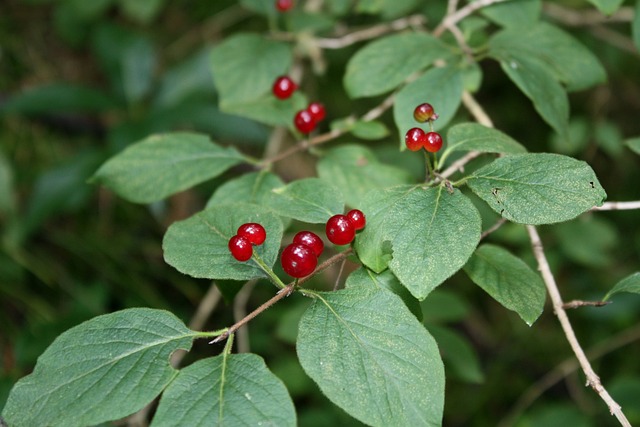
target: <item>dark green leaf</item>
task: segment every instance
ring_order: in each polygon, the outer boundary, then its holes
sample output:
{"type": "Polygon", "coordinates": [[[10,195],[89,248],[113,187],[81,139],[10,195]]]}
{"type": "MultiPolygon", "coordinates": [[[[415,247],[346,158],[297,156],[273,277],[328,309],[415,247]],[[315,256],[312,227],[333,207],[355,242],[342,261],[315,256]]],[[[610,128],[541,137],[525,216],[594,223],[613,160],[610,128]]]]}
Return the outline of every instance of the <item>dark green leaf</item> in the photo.
{"type": "Polygon", "coordinates": [[[219,175],[231,167],[243,162],[245,158],[233,147],[225,148],[211,142],[207,136],[198,134],[177,132],[151,136],[132,145],[103,164],[93,177],[91,181],[103,184],[128,200],[139,203],[151,203],[210,179],[219,175]]]}
{"type": "Polygon", "coordinates": [[[637,0],[634,11],[634,17],[632,23],[632,38],[637,50],[640,51],[640,0],[637,0]]]}
{"type": "Polygon", "coordinates": [[[48,425],[85,426],[122,418],[139,410],[152,401],[171,381],[177,373],[169,364],[169,357],[177,349],[189,350],[196,333],[191,331],[173,314],[160,310],[136,308],[96,317],[61,334],[38,359],[34,372],[18,382],[12,391],[2,414],[11,427],[48,425]]]}
{"type": "Polygon", "coordinates": [[[344,209],[344,201],[342,193],[333,185],[319,178],[308,178],[297,180],[285,186],[273,189],[266,198],[264,204],[278,214],[290,218],[309,223],[324,223],[332,216],[338,213],[342,213],[344,209]]]}
{"type": "Polygon", "coordinates": [[[37,87],[11,97],[0,107],[0,114],[45,114],[86,113],[100,112],[115,108],[116,103],[103,92],[96,89],[63,83],[37,87]]]}
{"type": "MultiPolygon", "coordinates": [[[[454,116],[460,104],[463,89],[462,74],[460,70],[454,67],[445,67],[441,68],[434,68],[428,71],[418,79],[407,85],[397,94],[394,106],[394,119],[399,132],[400,149],[405,150],[404,138],[407,131],[414,127],[420,127],[413,117],[413,112],[416,106],[425,102],[432,104],[439,117],[433,124],[436,131],[445,127],[454,116]]],[[[425,130],[429,129],[427,125],[422,125],[425,130]]]]}
{"type": "Polygon", "coordinates": [[[403,186],[367,193],[360,208],[367,216],[367,226],[356,238],[355,248],[362,262],[377,273],[388,267],[417,299],[422,300],[436,287],[462,267],[474,251],[480,238],[481,226],[480,215],[471,201],[456,189],[451,195],[443,186],[423,188],[422,186],[410,187],[403,186]]]}
{"type": "Polygon", "coordinates": [[[445,371],[462,380],[471,383],[480,383],[484,381],[484,375],[481,369],[478,357],[474,349],[465,338],[450,328],[433,325],[429,325],[428,329],[438,344],[445,366],[445,371]]]}
{"type": "Polygon", "coordinates": [[[610,297],[618,293],[623,292],[640,294],[640,272],[636,272],[631,275],[620,281],[607,293],[603,299],[603,301],[607,301],[610,297]]]}
{"type": "Polygon", "coordinates": [[[166,262],[183,273],[199,278],[243,280],[268,276],[253,259],[246,262],[239,262],[232,257],[228,248],[228,240],[236,234],[239,226],[250,221],[262,224],[268,234],[264,245],[254,246],[254,253],[258,254],[269,267],[273,266],[278,254],[283,230],[282,223],[276,215],[266,208],[251,204],[239,203],[238,204],[218,205],[203,211],[185,220],[172,224],[167,231],[163,240],[164,257],[166,262]]]}
{"type": "Polygon", "coordinates": [[[546,153],[534,153],[508,156],[497,159],[488,165],[474,172],[469,178],[468,186],[495,211],[510,221],[525,224],[546,224],[567,221],[596,206],[600,206],[607,197],[592,169],[585,162],[561,155],[546,153]]]}
{"type": "Polygon", "coordinates": [[[616,228],[604,218],[595,216],[584,216],[577,219],[556,225],[553,229],[557,239],[558,245],[566,257],[589,268],[604,268],[610,263],[614,261],[613,254],[613,250],[618,244],[618,234],[616,228]]]}
{"type": "Polygon", "coordinates": [[[200,360],[181,370],[164,392],[153,420],[151,427],[183,426],[197,427],[212,426],[255,425],[296,426],[296,416],[293,404],[285,386],[274,374],[269,371],[262,358],[253,354],[224,354],[219,356],[200,360]]]}
{"type": "MultiPolygon", "coordinates": [[[[191,99],[197,97],[207,98],[211,99],[215,93],[210,66],[210,48],[205,48],[190,56],[165,72],[163,76],[154,101],[154,105],[158,107],[165,108],[179,105],[183,102],[191,99]]],[[[216,120],[210,118],[211,122],[216,120]]]]}
{"type": "Polygon", "coordinates": [[[441,287],[436,289],[430,293],[428,297],[421,301],[421,307],[425,323],[429,324],[436,323],[457,322],[463,320],[470,313],[470,308],[467,302],[462,298],[451,291],[446,290],[441,287]]]}
{"type": "Polygon", "coordinates": [[[277,175],[267,171],[262,171],[244,174],[237,178],[226,182],[218,188],[206,204],[206,209],[217,205],[234,203],[240,200],[247,203],[262,205],[272,190],[286,185],[277,175]]]}
{"type": "Polygon", "coordinates": [[[436,343],[424,327],[407,308],[400,298],[387,290],[372,286],[369,279],[361,275],[362,283],[351,282],[349,289],[327,293],[318,293],[314,302],[304,315],[300,323],[297,351],[301,364],[309,376],[316,382],[331,401],[362,422],[375,426],[440,426],[442,421],[444,390],[444,371],[436,343]]]}
{"type": "Polygon", "coordinates": [[[125,15],[130,18],[144,24],[151,22],[158,14],[162,8],[166,0],[138,0],[134,1],[126,0],[119,0],[119,5],[125,15]]]}
{"type": "Polygon", "coordinates": [[[14,173],[11,165],[2,151],[0,149],[0,219],[3,219],[7,215],[11,213],[15,210],[14,185],[14,173]]]}
{"type": "Polygon", "coordinates": [[[402,169],[380,163],[375,156],[368,148],[358,145],[344,145],[327,151],[318,163],[317,168],[319,177],[340,189],[344,196],[347,204],[352,207],[359,207],[364,194],[371,190],[377,189],[381,190],[392,186],[409,183],[411,179],[410,173],[402,169]]]}
{"type": "Polygon", "coordinates": [[[538,22],[542,8],[542,4],[541,0],[512,0],[490,5],[481,9],[482,14],[503,27],[516,29],[520,31],[524,28],[532,26],[538,22]]]}
{"type": "Polygon", "coordinates": [[[526,148],[507,135],[495,129],[486,127],[476,123],[463,123],[451,127],[447,133],[447,151],[475,151],[495,153],[514,154],[523,153],[527,152],[526,148]]]}
{"type": "Polygon", "coordinates": [[[539,274],[535,272],[524,262],[499,246],[486,244],[477,248],[473,255],[463,268],[472,281],[485,290],[488,294],[505,307],[514,311],[530,326],[542,313],[546,296],[545,286],[539,274]]]}
{"type": "Polygon", "coordinates": [[[349,61],[344,79],[344,84],[347,91],[352,98],[373,96],[385,93],[397,87],[410,75],[427,67],[439,58],[445,57],[449,54],[448,50],[441,41],[425,33],[403,33],[385,37],[370,43],[356,53],[349,61]]]}

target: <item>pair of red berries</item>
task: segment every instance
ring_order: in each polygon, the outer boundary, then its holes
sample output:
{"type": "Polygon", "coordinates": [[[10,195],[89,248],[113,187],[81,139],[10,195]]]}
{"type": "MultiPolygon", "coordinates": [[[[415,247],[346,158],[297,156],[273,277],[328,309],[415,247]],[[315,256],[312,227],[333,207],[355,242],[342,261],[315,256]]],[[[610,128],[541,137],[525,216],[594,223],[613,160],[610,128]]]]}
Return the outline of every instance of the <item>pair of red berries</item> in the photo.
{"type": "Polygon", "coordinates": [[[239,227],[235,236],[231,237],[228,243],[228,247],[232,255],[236,260],[244,262],[250,259],[253,253],[252,245],[262,245],[266,239],[266,231],[262,225],[257,223],[245,223],[239,227]]]}
{"type": "Polygon", "coordinates": [[[331,242],[337,245],[345,245],[350,243],[354,240],[356,232],[364,228],[366,224],[366,219],[364,213],[357,209],[353,209],[345,215],[339,214],[333,216],[327,221],[325,229],[327,237],[331,242]]]}
{"type": "Polygon", "coordinates": [[[279,12],[285,12],[289,10],[293,7],[295,1],[291,0],[276,0],[275,4],[276,8],[279,12]]]}
{"type": "Polygon", "coordinates": [[[296,278],[301,278],[309,275],[316,269],[319,257],[324,249],[324,244],[321,238],[311,231],[300,231],[294,237],[292,243],[285,247],[281,255],[281,264],[284,271],[289,275],[296,278]]]}
{"type": "MultiPolygon", "coordinates": [[[[307,134],[314,130],[318,123],[324,119],[326,115],[326,111],[324,105],[317,102],[313,102],[308,105],[306,109],[298,111],[294,118],[294,125],[302,134],[307,134]]],[[[292,79],[287,76],[279,76],[274,82],[272,88],[273,95],[279,99],[284,100],[289,98],[297,90],[298,86],[292,79]]]]}
{"type": "MultiPolygon", "coordinates": [[[[408,149],[412,151],[417,151],[423,148],[428,152],[435,153],[441,149],[443,142],[441,135],[439,133],[431,131],[425,133],[421,128],[413,127],[405,135],[405,143],[408,149]]],[[[422,123],[435,121],[438,117],[431,104],[423,103],[416,107],[413,114],[416,121],[422,123]]]]}

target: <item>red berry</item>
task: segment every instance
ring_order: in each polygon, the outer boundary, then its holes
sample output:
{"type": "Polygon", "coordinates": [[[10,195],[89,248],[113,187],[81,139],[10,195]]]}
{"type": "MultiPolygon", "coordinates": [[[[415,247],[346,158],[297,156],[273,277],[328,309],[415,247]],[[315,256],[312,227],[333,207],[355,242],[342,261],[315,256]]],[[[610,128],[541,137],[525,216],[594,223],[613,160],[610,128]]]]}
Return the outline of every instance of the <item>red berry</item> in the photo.
{"type": "Polygon", "coordinates": [[[435,112],[431,104],[427,103],[424,103],[417,106],[414,110],[414,119],[419,122],[423,123],[430,120],[435,120],[439,117],[435,112]]]}
{"type": "Polygon", "coordinates": [[[355,227],[352,221],[347,216],[340,214],[332,216],[327,222],[326,227],[326,235],[331,242],[337,245],[343,245],[351,243],[355,237],[355,227]]]}
{"type": "Polygon", "coordinates": [[[257,245],[263,244],[266,238],[266,231],[262,225],[257,223],[247,223],[240,226],[237,231],[238,236],[246,238],[251,243],[257,245]]]}
{"type": "Polygon", "coordinates": [[[247,238],[236,235],[232,237],[229,241],[228,246],[231,253],[234,258],[239,261],[246,261],[250,259],[252,255],[253,251],[251,243],[247,238]]]}
{"type": "Polygon", "coordinates": [[[284,271],[289,275],[296,278],[299,278],[307,276],[313,272],[317,266],[318,258],[310,247],[303,244],[292,243],[284,249],[281,255],[281,263],[284,271]]]}
{"type": "Polygon", "coordinates": [[[297,129],[303,134],[307,134],[314,130],[316,123],[312,114],[307,110],[301,110],[295,115],[294,119],[294,123],[297,129]]]}
{"type": "Polygon", "coordinates": [[[293,0],[276,0],[276,1],[275,5],[277,10],[281,12],[285,12],[289,10],[293,7],[293,0]]]}
{"type": "Polygon", "coordinates": [[[411,128],[405,135],[405,143],[408,149],[412,151],[417,151],[421,149],[424,145],[425,141],[425,133],[422,129],[418,128],[411,128]]]}
{"type": "Polygon", "coordinates": [[[443,144],[442,138],[440,134],[436,132],[430,132],[425,135],[425,139],[424,148],[429,152],[433,153],[438,152],[441,148],[443,144]]]}
{"type": "Polygon", "coordinates": [[[352,209],[354,210],[349,211],[346,215],[352,222],[356,231],[364,228],[366,224],[366,220],[365,216],[363,212],[357,209],[352,209]]]}
{"type": "Polygon", "coordinates": [[[275,81],[273,85],[272,90],[273,94],[278,98],[283,100],[289,98],[298,87],[296,83],[287,76],[279,76],[275,81]]]}
{"type": "Polygon", "coordinates": [[[325,117],[326,113],[325,108],[323,104],[316,102],[312,102],[314,103],[309,104],[307,108],[308,111],[310,112],[314,119],[316,123],[322,121],[325,117]]]}
{"type": "Polygon", "coordinates": [[[305,245],[312,249],[312,250],[318,258],[321,255],[324,248],[324,244],[322,240],[319,236],[312,232],[308,231],[301,231],[296,234],[293,239],[293,243],[305,245]]]}

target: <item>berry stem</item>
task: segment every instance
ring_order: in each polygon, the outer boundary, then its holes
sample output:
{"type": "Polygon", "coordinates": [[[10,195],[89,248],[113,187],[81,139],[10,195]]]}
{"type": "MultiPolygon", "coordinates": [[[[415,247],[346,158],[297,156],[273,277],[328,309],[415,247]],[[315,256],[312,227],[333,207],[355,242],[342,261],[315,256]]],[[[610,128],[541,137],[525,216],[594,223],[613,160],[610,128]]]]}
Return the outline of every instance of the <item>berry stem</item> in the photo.
{"type": "Polygon", "coordinates": [[[282,289],[286,288],[286,286],[279,277],[275,274],[271,268],[266,265],[266,264],[254,249],[253,254],[253,259],[267,275],[271,278],[274,283],[278,288],[282,289]]]}
{"type": "Polygon", "coordinates": [[[423,150],[425,162],[425,172],[426,176],[425,177],[425,182],[428,182],[434,179],[434,172],[431,166],[431,162],[429,154],[426,150],[423,150]]]}

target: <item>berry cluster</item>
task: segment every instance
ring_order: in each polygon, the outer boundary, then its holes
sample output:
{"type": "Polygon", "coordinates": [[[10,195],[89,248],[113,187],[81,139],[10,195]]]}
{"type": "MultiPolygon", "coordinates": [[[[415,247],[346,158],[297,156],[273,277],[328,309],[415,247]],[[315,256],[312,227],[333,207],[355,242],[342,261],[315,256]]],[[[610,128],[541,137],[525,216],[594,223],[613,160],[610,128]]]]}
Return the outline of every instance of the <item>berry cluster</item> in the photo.
{"type": "MultiPolygon", "coordinates": [[[[325,117],[326,113],[324,105],[318,102],[313,102],[308,105],[306,109],[298,111],[294,118],[294,125],[302,134],[308,134],[314,130],[318,123],[322,121],[325,117]]],[[[288,99],[298,89],[298,85],[288,76],[279,76],[274,82],[272,88],[272,92],[275,97],[282,100],[288,99]]]]}
{"type": "Polygon", "coordinates": [[[350,243],[354,240],[356,231],[358,231],[364,228],[366,223],[366,219],[364,213],[354,208],[345,215],[339,214],[333,216],[327,221],[325,230],[328,240],[337,245],[345,245],[350,243]]]}
{"type": "Polygon", "coordinates": [[[296,278],[300,278],[310,275],[315,269],[318,262],[318,258],[321,254],[324,248],[324,244],[321,238],[311,231],[301,231],[294,236],[292,243],[285,247],[281,255],[281,264],[284,271],[289,275],[296,278]]]}
{"type": "Polygon", "coordinates": [[[435,153],[441,149],[443,142],[441,135],[433,130],[432,122],[436,120],[438,116],[435,112],[431,104],[423,103],[416,107],[413,114],[416,121],[420,123],[428,122],[432,131],[428,132],[424,132],[421,128],[415,127],[410,129],[405,135],[405,143],[408,149],[412,151],[417,151],[423,148],[428,152],[435,153]]]}
{"type": "Polygon", "coordinates": [[[230,239],[228,243],[228,247],[232,255],[236,260],[244,262],[250,259],[253,253],[252,245],[262,245],[266,239],[266,231],[262,225],[257,223],[246,223],[238,227],[237,234],[230,239]]]}

